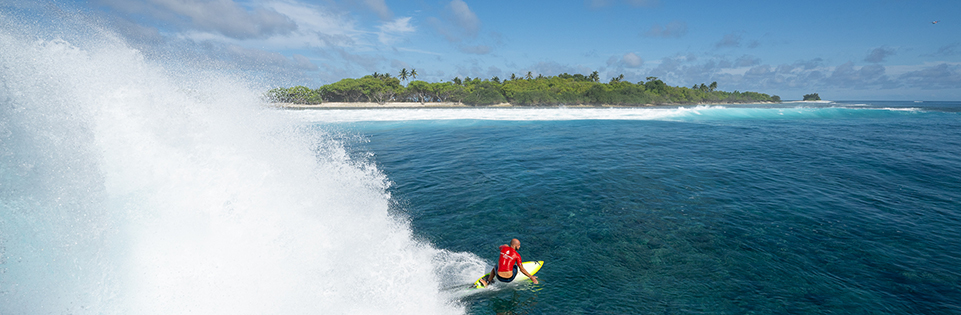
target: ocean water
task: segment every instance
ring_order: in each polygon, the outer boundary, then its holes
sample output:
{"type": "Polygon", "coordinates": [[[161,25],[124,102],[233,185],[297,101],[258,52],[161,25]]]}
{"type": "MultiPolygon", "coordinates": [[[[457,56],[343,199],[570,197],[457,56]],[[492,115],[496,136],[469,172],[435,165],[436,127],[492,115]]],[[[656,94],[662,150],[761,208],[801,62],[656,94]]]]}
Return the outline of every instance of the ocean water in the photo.
{"type": "Polygon", "coordinates": [[[284,111],[264,107],[259,97],[267,88],[254,79],[179,56],[147,53],[131,47],[94,16],[53,3],[12,2],[0,7],[0,314],[395,314],[880,313],[959,313],[959,192],[961,188],[961,105],[957,102],[837,102],[764,105],[602,109],[471,109],[284,111]],[[471,293],[463,288],[493,266],[497,246],[515,237],[521,239],[524,259],[546,261],[538,285],[524,284],[471,293]]]}
{"type": "Polygon", "coordinates": [[[311,127],[327,131],[345,143],[353,159],[376,165],[390,181],[391,210],[408,218],[414,234],[441,249],[475,254],[490,267],[496,262],[496,247],[514,237],[521,239],[524,260],[545,260],[539,283],[460,298],[471,314],[649,314],[843,313],[936,314],[961,313],[961,156],[961,102],[824,102],[769,105],[707,106],[620,109],[503,109],[291,111],[311,127]]]}

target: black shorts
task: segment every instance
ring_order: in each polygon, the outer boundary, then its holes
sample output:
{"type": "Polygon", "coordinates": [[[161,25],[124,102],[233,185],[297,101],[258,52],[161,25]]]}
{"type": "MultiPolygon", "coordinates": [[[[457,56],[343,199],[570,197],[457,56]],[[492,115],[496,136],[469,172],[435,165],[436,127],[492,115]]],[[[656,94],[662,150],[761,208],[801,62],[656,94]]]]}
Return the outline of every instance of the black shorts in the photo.
{"type": "Polygon", "coordinates": [[[508,283],[513,281],[518,273],[518,266],[515,264],[513,268],[513,273],[511,277],[509,278],[504,278],[499,275],[500,274],[495,273],[496,278],[502,282],[508,283]]]}

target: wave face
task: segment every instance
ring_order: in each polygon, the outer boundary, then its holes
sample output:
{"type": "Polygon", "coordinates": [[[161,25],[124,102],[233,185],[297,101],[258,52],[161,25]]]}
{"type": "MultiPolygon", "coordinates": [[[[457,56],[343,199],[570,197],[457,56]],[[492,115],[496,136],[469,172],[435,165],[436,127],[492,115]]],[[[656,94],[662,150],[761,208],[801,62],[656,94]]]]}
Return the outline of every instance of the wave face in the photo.
{"type": "Polygon", "coordinates": [[[374,166],[350,160],[342,146],[319,131],[301,127],[259,103],[259,87],[252,87],[233,76],[215,72],[183,69],[181,60],[152,61],[85,17],[50,9],[36,13],[0,11],[0,253],[0,314],[90,313],[105,314],[258,314],[459,313],[465,309],[441,292],[444,284],[467,280],[484,270],[478,257],[439,250],[416,238],[405,219],[392,215],[388,181],[374,166]],[[33,14],[44,15],[46,23],[35,23],[33,14]]]}

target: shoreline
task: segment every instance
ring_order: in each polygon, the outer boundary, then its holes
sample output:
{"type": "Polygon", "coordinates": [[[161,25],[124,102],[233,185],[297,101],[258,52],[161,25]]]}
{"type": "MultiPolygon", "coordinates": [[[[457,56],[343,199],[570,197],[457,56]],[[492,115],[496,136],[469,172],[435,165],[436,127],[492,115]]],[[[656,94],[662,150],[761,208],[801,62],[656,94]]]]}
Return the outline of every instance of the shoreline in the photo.
{"type": "Polygon", "coordinates": [[[562,108],[630,108],[645,107],[670,106],[724,105],[749,104],[776,104],[772,102],[728,103],[706,103],[684,104],[662,104],[658,105],[652,104],[618,105],[603,104],[599,105],[582,104],[566,105],[524,106],[520,106],[507,103],[503,103],[491,105],[470,106],[459,102],[430,102],[426,103],[408,102],[389,102],[382,104],[371,102],[326,102],[328,103],[316,104],[269,103],[268,106],[274,108],[292,110],[317,110],[340,109],[425,109],[436,108],[440,109],[455,108],[562,108]]]}

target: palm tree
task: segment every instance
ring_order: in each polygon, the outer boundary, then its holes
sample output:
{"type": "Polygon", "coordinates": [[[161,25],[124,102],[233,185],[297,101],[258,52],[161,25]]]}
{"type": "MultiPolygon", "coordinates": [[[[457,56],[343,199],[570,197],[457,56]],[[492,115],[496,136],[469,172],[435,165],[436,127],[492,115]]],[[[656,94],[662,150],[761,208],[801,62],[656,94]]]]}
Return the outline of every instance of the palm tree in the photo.
{"type": "Polygon", "coordinates": [[[533,78],[532,72],[529,71],[526,76],[527,81],[528,80],[532,80],[533,78]]]}
{"type": "Polygon", "coordinates": [[[414,70],[413,67],[410,72],[410,74],[409,74],[411,79],[415,79],[417,77],[417,73],[415,68],[414,70]]]}
{"type": "Polygon", "coordinates": [[[599,76],[598,71],[594,71],[587,77],[593,82],[598,82],[599,80],[599,76]]]}
{"type": "Polygon", "coordinates": [[[516,75],[513,73],[512,72],[510,80],[513,81],[517,80],[516,79],[516,75]]]}
{"type": "Polygon", "coordinates": [[[617,77],[613,77],[609,83],[609,84],[618,83],[622,81],[625,75],[621,74],[617,77]]]}
{"type": "Polygon", "coordinates": [[[409,74],[406,68],[404,68],[400,71],[399,76],[399,78],[403,81],[408,79],[409,74]]]}

